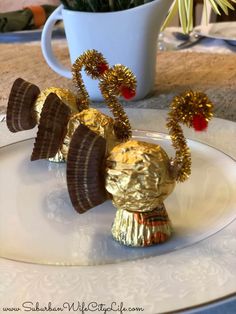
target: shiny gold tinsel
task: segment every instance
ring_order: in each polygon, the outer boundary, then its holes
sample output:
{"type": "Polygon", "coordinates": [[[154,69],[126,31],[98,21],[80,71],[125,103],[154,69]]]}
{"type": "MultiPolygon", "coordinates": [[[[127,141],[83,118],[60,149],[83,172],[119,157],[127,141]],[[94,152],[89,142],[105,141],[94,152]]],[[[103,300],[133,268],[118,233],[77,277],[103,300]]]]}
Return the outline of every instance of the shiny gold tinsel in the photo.
{"type": "Polygon", "coordinates": [[[132,134],[130,125],[129,120],[123,108],[119,102],[117,98],[122,95],[122,89],[127,88],[131,90],[136,90],[136,79],[131,70],[126,67],[122,65],[115,65],[114,67],[107,70],[101,78],[99,86],[106,103],[112,112],[114,116],[115,120],[115,130],[116,134],[119,139],[126,140],[130,138],[132,134]]]}
{"type": "Polygon", "coordinates": [[[121,140],[128,140],[131,136],[131,127],[127,116],[117,98],[122,95],[122,91],[127,90],[134,93],[136,86],[136,80],[132,72],[126,67],[122,65],[116,65],[112,68],[109,68],[108,64],[103,55],[95,50],[88,50],[78,58],[72,66],[73,80],[78,89],[78,110],[81,111],[89,108],[89,96],[86,90],[83,82],[81,72],[83,66],[86,73],[94,79],[99,79],[100,81],[99,87],[106,102],[113,114],[115,119],[115,123],[114,127],[117,138],[121,140]]]}
{"type": "Polygon", "coordinates": [[[78,90],[78,110],[81,111],[89,108],[89,96],[84,84],[83,81],[81,73],[83,67],[84,67],[86,74],[90,75],[93,79],[96,79],[100,77],[102,72],[101,71],[101,65],[105,65],[108,67],[107,61],[105,59],[101,53],[100,53],[95,50],[88,50],[84,53],[78,58],[77,59],[72,66],[72,69],[73,81],[78,90]]]}
{"type": "Polygon", "coordinates": [[[168,115],[167,125],[172,142],[173,146],[176,151],[175,158],[171,160],[172,167],[173,173],[176,177],[176,180],[182,182],[186,180],[191,173],[191,154],[179,123],[186,125],[188,127],[192,127],[193,119],[194,115],[199,115],[205,118],[206,121],[208,121],[212,118],[213,114],[212,112],[213,106],[212,102],[208,99],[207,95],[201,92],[186,91],[179,96],[175,96],[171,104],[171,109],[168,115]]]}

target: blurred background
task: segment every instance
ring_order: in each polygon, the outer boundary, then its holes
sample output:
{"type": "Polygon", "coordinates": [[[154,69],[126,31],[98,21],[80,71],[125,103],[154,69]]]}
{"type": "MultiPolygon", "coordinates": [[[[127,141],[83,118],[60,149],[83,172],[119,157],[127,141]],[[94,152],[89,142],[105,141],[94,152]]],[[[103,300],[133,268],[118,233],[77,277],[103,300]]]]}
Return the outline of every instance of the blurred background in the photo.
{"type": "MultiPolygon", "coordinates": [[[[41,5],[45,4],[50,5],[54,5],[56,6],[60,4],[60,0],[24,0],[14,1],[4,0],[0,0],[0,13],[3,12],[13,11],[22,9],[26,6],[33,5],[41,5]]],[[[203,0],[195,0],[194,3],[194,25],[198,25],[201,24],[202,18],[203,0]]],[[[216,16],[212,11],[209,21],[211,22],[230,21],[236,21],[236,10],[231,12],[230,10],[230,13],[227,17],[224,13],[220,16],[216,16]]],[[[170,26],[177,26],[179,25],[179,21],[177,15],[172,21],[170,26]]],[[[235,8],[236,9],[236,5],[236,4],[231,3],[235,8]]]]}
{"type": "Polygon", "coordinates": [[[61,1],[57,0],[22,0],[14,1],[4,0],[0,0],[0,12],[4,12],[11,11],[19,10],[26,6],[33,5],[41,5],[45,4],[54,5],[59,5],[61,1]]]}

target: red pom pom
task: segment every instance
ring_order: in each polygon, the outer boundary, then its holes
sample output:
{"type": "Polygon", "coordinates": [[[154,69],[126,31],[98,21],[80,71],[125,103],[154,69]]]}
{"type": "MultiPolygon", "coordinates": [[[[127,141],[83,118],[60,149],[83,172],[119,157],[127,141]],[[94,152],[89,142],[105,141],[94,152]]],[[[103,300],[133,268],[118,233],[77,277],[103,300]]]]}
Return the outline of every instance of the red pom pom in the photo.
{"type": "Polygon", "coordinates": [[[108,64],[104,63],[101,63],[97,65],[97,69],[100,75],[101,75],[106,71],[110,68],[109,67],[108,64]]]}
{"type": "Polygon", "coordinates": [[[127,87],[122,87],[121,89],[121,93],[124,98],[128,100],[134,97],[136,93],[135,90],[132,89],[127,87]]]}
{"type": "Polygon", "coordinates": [[[194,115],[193,118],[192,124],[196,132],[197,131],[202,131],[206,129],[208,125],[208,123],[204,117],[202,115],[198,114],[196,115],[194,115]]]}

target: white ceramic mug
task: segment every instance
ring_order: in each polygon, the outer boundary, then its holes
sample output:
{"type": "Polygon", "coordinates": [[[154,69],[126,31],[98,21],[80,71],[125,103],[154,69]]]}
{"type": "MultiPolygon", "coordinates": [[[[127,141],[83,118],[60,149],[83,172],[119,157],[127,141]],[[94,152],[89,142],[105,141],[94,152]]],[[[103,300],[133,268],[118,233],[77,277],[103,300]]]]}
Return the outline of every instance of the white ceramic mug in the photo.
{"type": "MultiPolygon", "coordinates": [[[[163,21],[173,0],[155,0],[146,4],[127,10],[113,12],[97,13],[83,12],[67,10],[60,6],[56,9],[48,19],[43,29],[41,42],[43,54],[49,66],[60,75],[68,78],[72,78],[71,70],[64,67],[55,57],[52,50],[51,39],[53,27],[57,20],[63,19],[70,57],[72,63],[85,51],[89,49],[95,49],[102,53],[111,66],[118,64],[122,64],[130,68],[137,78],[138,85],[135,99],[143,99],[153,88],[155,79],[156,65],[157,39],[163,21]]],[[[83,73],[83,78],[87,89],[92,100],[102,100],[97,81],[92,80],[83,73]]]]}

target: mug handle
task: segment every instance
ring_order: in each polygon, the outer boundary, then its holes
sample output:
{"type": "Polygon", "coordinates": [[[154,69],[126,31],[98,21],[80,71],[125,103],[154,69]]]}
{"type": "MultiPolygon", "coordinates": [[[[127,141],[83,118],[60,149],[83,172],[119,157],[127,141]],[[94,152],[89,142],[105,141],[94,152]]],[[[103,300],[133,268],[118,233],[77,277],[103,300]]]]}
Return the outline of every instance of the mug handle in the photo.
{"type": "Polygon", "coordinates": [[[60,75],[70,79],[72,78],[72,74],[70,70],[68,69],[58,61],[54,55],[52,48],[52,32],[55,24],[58,20],[62,20],[62,10],[63,6],[61,4],[49,17],[46,22],[42,32],[41,43],[41,47],[43,55],[47,63],[51,69],[60,75]]]}

